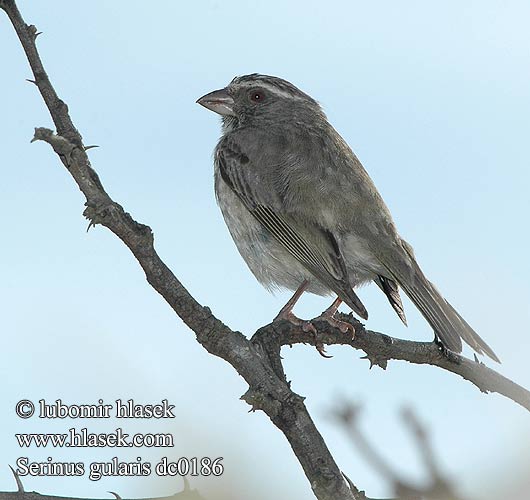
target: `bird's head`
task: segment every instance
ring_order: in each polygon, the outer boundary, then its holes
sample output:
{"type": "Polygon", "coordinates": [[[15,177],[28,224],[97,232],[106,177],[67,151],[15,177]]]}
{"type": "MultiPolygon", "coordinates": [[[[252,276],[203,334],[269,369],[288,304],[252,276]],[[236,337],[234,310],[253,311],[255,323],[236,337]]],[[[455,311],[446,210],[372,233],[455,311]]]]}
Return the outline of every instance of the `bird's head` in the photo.
{"type": "Polygon", "coordinates": [[[268,124],[281,122],[285,120],[295,120],[300,114],[315,113],[322,114],[319,104],[312,98],[287,81],[277,77],[258,74],[251,74],[246,76],[235,77],[227,87],[209,93],[198,99],[197,103],[212,111],[220,114],[223,118],[225,125],[232,126],[239,124],[258,123],[268,124]]]}

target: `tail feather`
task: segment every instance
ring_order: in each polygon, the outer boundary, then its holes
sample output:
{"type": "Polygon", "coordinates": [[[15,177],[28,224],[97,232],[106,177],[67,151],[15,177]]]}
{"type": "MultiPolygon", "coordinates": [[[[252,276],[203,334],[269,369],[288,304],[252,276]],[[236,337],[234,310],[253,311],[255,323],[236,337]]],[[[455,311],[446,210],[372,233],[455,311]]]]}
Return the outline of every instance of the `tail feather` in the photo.
{"type": "MultiPolygon", "coordinates": [[[[431,282],[425,276],[416,262],[414,256],[407,245],[403,245],[405,250],[409,257],[406,264],[406,272],[404,265],[394,266],[389,270],[398,283],[420,311],[431,326],[443,345],[450,350],[458,353],[462,352],[462,340],[480,354],[485,354],[495,361],[500,362],[493,350],[487,344],[471,327],[462,317],[442,296],[431,282]]],[[[405,264],[402,260],[401,264],[405,264]]]]}
{"type": "Polygon", "coordinates": [[[406,284],[402,284],[404,291],[414,303],[429,323],[441,341],[449,350],[460,353],[462,350],[462,344],[460,332],[460,322],[455,320],[444,305],[446,302],[437,292],[430,282],[425,279],[416,281],[422,281],[423,283],[406,284]]]}
{"type": "Polygon", "coordinates": [[[397,284],[394,280],[385,277],[379,274],[378,276],[374,281],[385,294],[391,305],[394,310],[405,326],[407,326],[407,322],[405,314],[403,305],[399,293],[399,289],[397,284]]]}
{"type": "Polygon", "coordinates": [[[464,328],[461,333],[462,339],[476,351],[480,354],[486,354],[492,359],[499,363],[501,362],[500,360],[491,348],[470,326],[454,308],[446,300],[446,304],[454,314],[460,321],[464,328]]]}
{"type": "Polygon", "coordinates": [[[462,352],[462,339],[479,354],[486,354],[495,361],[500,362],[498,357],[488,345],[441,295],[432,283],[427,280],[421,271],[417,268],[414,279],[412,283],[401,283],[405,292],[422,313],[444,345],[449,349],[456,352],[462,352]]]}

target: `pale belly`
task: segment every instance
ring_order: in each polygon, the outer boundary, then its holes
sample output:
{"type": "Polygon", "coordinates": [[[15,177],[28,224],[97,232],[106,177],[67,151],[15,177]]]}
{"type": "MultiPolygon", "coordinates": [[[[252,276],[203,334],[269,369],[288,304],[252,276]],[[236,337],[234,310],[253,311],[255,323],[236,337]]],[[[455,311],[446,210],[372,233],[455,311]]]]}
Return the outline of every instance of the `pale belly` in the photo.
{"type": "Polygon", "coordinates": [[[247,210],[237,196],[220,178],[216,183],[216,193],[219,205],[226,224],[240,254],[254,275],[261,284],[270,291],[283,288],[295,291],[305,279],[310,282],[307,291],[320,295],[329,295],[334,293],[324,286],[278,242],[269,233],[247,210]]]}
{"type": "MultiPolygon", "coordinates": [[[[215,189],[218,203],[230,233],[239,252],[254,275],[261,284],[270,291],[283,288],[295,291],[305,279],[310,283],[306,291],[319,295],[334,295],[333,291],[318,281],[310,272],[279,243],[270,234],[247,210],[234,192],[216,175],[215,189]]],[[[352,245],[352,252],[344,252],[345,261],[352,287],[356,287],[372,280],[377,275],[368,257],[359,245],[352,245]]]]}

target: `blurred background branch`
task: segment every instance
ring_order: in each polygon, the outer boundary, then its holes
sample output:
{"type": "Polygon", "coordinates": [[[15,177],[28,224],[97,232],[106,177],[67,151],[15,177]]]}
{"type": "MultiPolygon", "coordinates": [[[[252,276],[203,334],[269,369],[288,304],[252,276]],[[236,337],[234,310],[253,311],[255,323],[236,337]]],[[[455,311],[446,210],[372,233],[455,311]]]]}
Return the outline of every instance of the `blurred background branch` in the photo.
{"type": "Polygon", "coordinates": [[[419,486],[404,478],[396,472],[371,443],[362,430],[359,422],[360,418],[361,406],[348,402],[343,402],[341,406],[331,412],[331,416],[340,426],[346,434],[351,442],[365,459],[391,486],[398,500],[465,500],[457,492],[456,486],[449,481],[442,472],[437,462],[427,431],[410,408],[404,408],[401,415],[405,426],[409,431],[417,447],[428,476],[425,486],[419,486]]]}

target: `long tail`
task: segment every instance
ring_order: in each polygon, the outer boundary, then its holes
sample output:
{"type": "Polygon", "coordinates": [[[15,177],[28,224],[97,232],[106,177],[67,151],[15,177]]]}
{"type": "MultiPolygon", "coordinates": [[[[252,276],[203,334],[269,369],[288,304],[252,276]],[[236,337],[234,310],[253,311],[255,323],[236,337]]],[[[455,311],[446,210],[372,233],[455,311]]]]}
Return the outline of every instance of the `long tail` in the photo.
{"type": "Polygon", "coordinates": [[[450,350],[458,353],[462,351],[462,340],[480,354],[485,354],[495,361],[500,363],[499,359],[494,352],[488,345],[441,295],[436,288],[425,276],[416,262],[414,256],[409,252],[407,244],[406,250],[410,258],[409,265],[413,268],[404,273],[400,273],[395,269],[391,270],[397,281],[431,326],[442,343],[450,350]]]}

